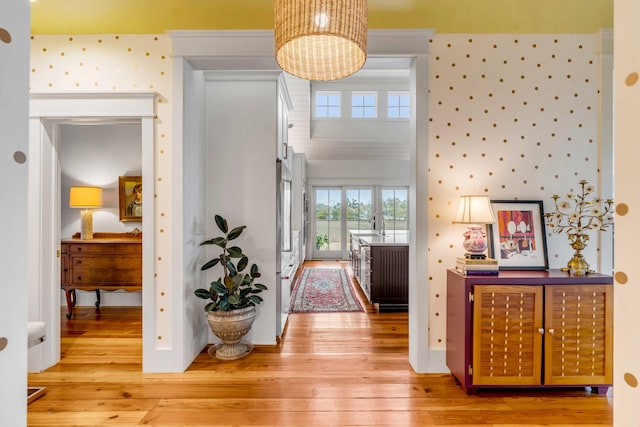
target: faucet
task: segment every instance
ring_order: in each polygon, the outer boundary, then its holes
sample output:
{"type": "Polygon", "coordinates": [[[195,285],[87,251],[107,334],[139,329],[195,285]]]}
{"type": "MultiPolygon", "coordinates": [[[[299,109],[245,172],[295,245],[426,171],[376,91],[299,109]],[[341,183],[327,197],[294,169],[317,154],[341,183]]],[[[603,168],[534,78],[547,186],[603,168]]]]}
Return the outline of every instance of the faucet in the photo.
{"type": "Polygon", "coordinates": [[[376,213],[371,217],[371,221],[373,226],[373,230],[375,231],[377,226],[378,218],[380,218],[382,223],[382,227],[379,234],[383,236],[386,234],[385,231],[385,221],[384,216],[380,213],[376,213]]]}

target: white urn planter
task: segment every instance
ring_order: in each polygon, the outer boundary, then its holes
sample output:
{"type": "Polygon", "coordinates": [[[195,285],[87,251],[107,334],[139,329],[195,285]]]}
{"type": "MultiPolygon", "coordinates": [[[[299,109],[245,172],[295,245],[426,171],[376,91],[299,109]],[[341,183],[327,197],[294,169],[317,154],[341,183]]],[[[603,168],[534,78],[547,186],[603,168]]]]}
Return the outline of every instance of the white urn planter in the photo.
{"type": "Polygon", "coordinates": [[[253,348],[252,344],[241,341],[251,328],[256,315],[256,310],[255,305],[243,308],[227,311],[209,311],[207,319],[212,331],[222,342],[209,348],[209,354],[223,360],[234,360],[245,356],[251,352],[253,348]]]}
{"type": "Polygon", "coordinates": [[[215,215],[215,223],[223,235],[206,240],[200,244],[218,246],[222,252],[202,265],[201,270],[207,270],[218,265],[223,271],[223,276],[211,282],[207,288],[199,288],[194,290],[195,297],[209,301],[204,307],[211,330],[223,342],[210,347],[207,351],[210,355],[223,360],[232,360],[240,358],[250,353],[253,348],[252,344],[240,341],[250,330],[256,314],[256,306],[264,301],[258,294],[267,290],[267,286],[253,281],[261,277],[258,266],[252,263],[248,269],[249,259],[238,246],[230,246],[229,242],[238,238],[246,227],[243,225],[230,229],[226,220],[219,215],[215,215]]]}

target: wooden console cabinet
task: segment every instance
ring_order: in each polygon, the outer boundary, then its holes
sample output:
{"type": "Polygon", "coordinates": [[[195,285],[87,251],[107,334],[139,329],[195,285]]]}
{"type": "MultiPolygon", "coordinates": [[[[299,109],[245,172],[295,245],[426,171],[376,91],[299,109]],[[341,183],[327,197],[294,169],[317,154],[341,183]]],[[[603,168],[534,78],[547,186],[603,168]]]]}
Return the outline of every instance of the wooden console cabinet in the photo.
{"type": "Polygon", "coordinates": [[[100,301],[100,290],[111,291],[117,290],[138,291],[142,290],[142,233],[94,233],[94,240],[82,240],[78,238],[67,239],[61,241],[61,287],[65,292],[68,310],[66,317],[71,319],[76,301],[75,290],[95,291],[97,298],[96,307],[99,311],[100,301]]]}
{"type": "Polygon", "coordinates": [[[454,270],[447,270],[447,337],[446,364],[468,394],[474,393],[480,388],[513,387],[537,387],[588,386],[600,393],[606,392],[612,383],[613,331],[613,299],[612,276],[597,274],[577,277],[558,270],[546,271],[501,271],[498,276],[465,276],[454,270]]]}

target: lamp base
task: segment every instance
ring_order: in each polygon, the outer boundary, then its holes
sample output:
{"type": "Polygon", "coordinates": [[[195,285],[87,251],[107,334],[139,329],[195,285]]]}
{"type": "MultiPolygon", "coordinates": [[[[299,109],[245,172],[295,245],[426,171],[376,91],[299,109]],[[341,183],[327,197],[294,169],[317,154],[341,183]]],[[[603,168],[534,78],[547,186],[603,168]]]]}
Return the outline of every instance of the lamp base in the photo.
{"type": "Polygon", "coordinates": [[[481,259],[486,258],[485,251],[487,248],[487,243],[486,234],[483,227],[475,225],[470,225],[463,235],[465,238],[463,245],[464,249],[466,250],[465,257],[471,259],[481,259]]]}
{"type": "Polygon", "coordinates": [[[83,209],[81,212],[81,240],[93,240],[93,212],[89,209],[83,209]]]}

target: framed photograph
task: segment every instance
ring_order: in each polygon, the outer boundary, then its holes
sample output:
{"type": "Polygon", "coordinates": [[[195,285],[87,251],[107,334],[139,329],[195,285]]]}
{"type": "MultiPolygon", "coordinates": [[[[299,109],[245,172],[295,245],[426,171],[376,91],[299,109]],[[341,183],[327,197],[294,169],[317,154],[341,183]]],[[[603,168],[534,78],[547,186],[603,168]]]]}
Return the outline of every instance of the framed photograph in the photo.
{"type": "Polygon", "coordinates": [[[491,205],[497,222],[488,226],[488,235],[489,256],[498,260],[500,270],[548,270],[548,263],[546,243],[546,235],[544,226],[543,201],[518,201],[492,200],[491,205]]]}
{"type": "Polygon", "coordinates": [[[119,216],[121,222],[142,222],[142,176],[119,176],[119,216]]]}

